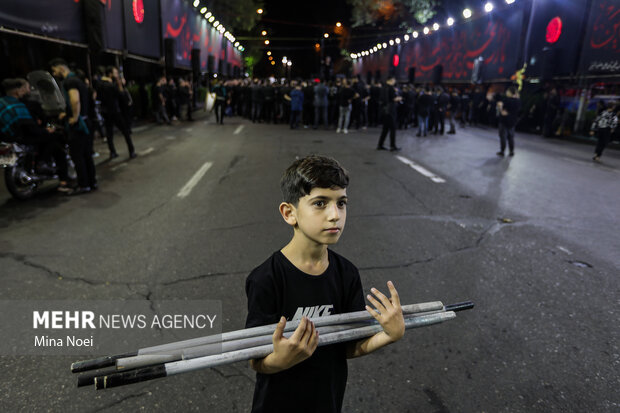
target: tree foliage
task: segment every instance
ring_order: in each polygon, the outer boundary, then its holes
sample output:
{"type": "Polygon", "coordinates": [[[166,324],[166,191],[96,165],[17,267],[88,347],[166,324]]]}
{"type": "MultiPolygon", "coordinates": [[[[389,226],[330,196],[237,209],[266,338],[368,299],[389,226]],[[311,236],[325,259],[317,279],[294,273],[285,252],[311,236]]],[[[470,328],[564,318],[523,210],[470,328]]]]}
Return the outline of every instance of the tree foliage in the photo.
{"type": "Polygon", "coordinates": [[[423,25],[435,15],[435,8],[438,4],[438,0],[346,0],[352,7],[352,19],[354,27],[366,25],[374,25],[392,22],[404,23],[412,26],[415,21],[423,25]]]}
{"type": "Polygon", "coordinates": [[[220,18],[227,28],[230,27],[235,33],[251,31],[256,25],[260,19],[260,15],[256,13],[256,10],[264,7],[264,0],[226,0],[224,1],[214,1],[211,7],[214,14],[220,18]]]}

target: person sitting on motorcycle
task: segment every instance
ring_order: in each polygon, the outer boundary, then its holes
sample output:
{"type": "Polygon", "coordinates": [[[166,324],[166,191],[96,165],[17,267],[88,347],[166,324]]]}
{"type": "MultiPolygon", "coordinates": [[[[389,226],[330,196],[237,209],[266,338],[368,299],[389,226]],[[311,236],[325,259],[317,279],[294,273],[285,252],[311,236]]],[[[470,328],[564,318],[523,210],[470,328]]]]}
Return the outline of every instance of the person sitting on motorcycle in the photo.
{"type": "Polygon", "coordinates": [[[30,85],[26,79],[18,78],[14,79],[6,79],[1,83],[6,95],[0,98],[0,133],[5,141],[34,146],[39,155],[51,154],[55,162],[60,182],[59,191],[69,191],[68,181],[67,160],[62,146],[52,135],[55,131],[55,127],[49,126],[44,128],[35,121],[27,107],[21,100],[26,98],[30,92],[30,85]]]}

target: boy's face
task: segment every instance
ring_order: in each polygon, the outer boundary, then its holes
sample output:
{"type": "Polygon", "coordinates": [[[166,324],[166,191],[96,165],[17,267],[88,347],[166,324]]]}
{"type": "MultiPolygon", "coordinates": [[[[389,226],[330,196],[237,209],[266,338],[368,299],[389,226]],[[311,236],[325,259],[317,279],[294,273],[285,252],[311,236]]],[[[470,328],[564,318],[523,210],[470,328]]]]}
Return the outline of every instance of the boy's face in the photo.
{"type": "Polygon", "coordinates": [[[297,225],[297,229],[306,237],[320,244],[324,244],[328,245],[337,243],[341,235],[345,225],[346,219],[346,208],[347,200],[346,189],[339,188],[335,189],[321,188],[313,188],[311,193],[299,199],[297,207],[291,206],[291,217],[294,222],[287,218],[287,222],[292,225],[297,225]]]}

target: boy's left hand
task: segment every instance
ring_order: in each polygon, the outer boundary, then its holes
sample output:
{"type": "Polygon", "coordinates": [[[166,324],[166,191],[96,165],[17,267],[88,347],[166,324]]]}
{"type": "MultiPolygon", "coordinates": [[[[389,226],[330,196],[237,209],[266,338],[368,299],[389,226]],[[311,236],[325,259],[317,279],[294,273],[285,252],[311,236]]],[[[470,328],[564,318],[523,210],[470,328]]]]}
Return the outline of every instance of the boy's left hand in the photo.
{"type": "Polygon", "coordinates": [[[405,330],[404,318],[398,294],[392,282],[388,281],[387,285],[391,295],[389,300],[385,295],[375,288],[371,288],[371,292],[376,296],[376,298],[371,295],[367,295],[367,299],[374,305],[374,309],[367,305],[366,309],[381,325],[386,335],[387,335],[393,343],[403,337],[405,330]]]}

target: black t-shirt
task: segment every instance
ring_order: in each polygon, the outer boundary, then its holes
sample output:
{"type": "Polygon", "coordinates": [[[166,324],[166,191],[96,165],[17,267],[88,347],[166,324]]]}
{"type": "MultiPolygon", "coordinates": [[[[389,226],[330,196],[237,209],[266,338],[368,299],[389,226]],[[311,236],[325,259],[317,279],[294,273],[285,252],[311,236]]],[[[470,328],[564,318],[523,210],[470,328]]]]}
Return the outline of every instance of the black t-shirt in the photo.
{"type": "MultiPolygon", "coordinates": [[[[80,116],[87,117],[89,112],[89,108],[88,89],[85,83],[75,75],[69,75],[63,82],[63,87],[67,93],[67,98],[69,99],[68,93],[72,89],[77,89],[79,93],[80,103],[80,116]]],[[[68,99],[67,104],[67,117],[69,118],[73,115],[72,111],[72,107],[70,102],[68,99]]]]}
{"type": "Polygon", "coordinates": [[[106,81],[101,81],[98,85],[98,89],[97,89],[99,100],[101,101],[101,105],[104,114],[112,115],[120,112],[120,92],[116,86],[112,82],[106,81]]]}
{"type": "Polygon", "coordinates": [[[388,114],[396,117],[396,104],[394,100],[397,95],[396,91],[394,87],[389,85],[385,85],[381,91],[381,104],[382,110],[384,114],[388,114]]]}
{"type": "MultiPolygon", "coordinates": [[[[328,250],[329,265],[326,271],[318,276],[307,274],[298,269],[278,250],[270,258],[251,272],[246,281],[246,293],[248,301],[248,314],[245,328],[276,323],[283,315],[288,321],[300,319],[304,315],[310,318],[363,310],[365,305],[361,282],[357,268],[349,261],[332,251],[328,250]]],[[[287,370],[274,374],[265,374],[257,373],[257,378],[252,409],[253,413],[273,413],[294,411],[298,413],[328,413],[341,411],[347,379],[346,343],[319,347],[311,357],[287,370]]]]}
{"type": "Polygon", "coordinates": [[[353,102],[351,102],[355,94],[355,92],[349,87],[344,87],[340,89],[339,94],[339,105],[342,106],[347,106],[352,103],[353,102]]]}
{"type": "Polygon", "coordinates": [[[432,104],[432,97],[427,93],[426,93],[419,95],[417,104],[418,106],[418,114],[421,116],[425,117],[429,115],[429,111],[432,104]]]}
{"type": "Polygon", "coordinates": [[[518,120],[518,113],[520,109],[521,105],[520,99],[516,98],[511,98],[506,97],[502,98],[503,104],[503,109],[509,114],[505,116],[503,115],[500,116],[500,122],[507,127],[511,128],[515,126],[518,120]]]}
{"type": "Polygon", "coordinates": [[[164,94],[164,87],[160,85],[154,84],[152,88],[152,93],[151,95],[153,108],[156,109],[160,108],[162,104],[160,96],[164,94]]]}

